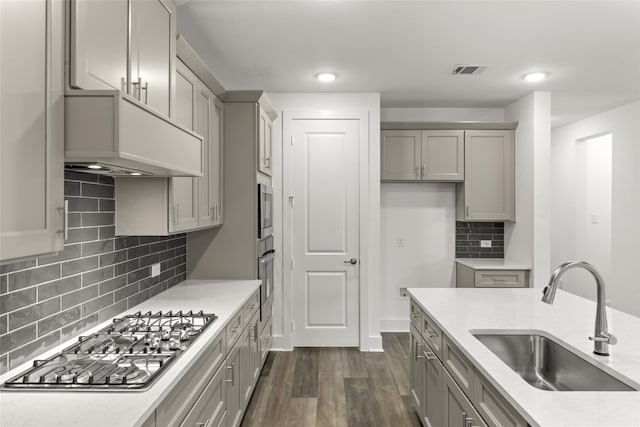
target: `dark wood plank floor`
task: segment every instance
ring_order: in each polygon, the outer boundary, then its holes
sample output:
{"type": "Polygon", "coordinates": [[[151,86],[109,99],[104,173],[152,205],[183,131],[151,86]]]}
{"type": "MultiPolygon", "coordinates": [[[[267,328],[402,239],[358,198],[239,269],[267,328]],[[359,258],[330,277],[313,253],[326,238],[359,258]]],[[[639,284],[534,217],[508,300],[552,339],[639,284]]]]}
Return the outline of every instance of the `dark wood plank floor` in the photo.
{"type": "Polygon", "coordinates": [[[384,353],[371,353],[361,352],[354,348],[297,348],[291,352],[274,352],[270,353],[242,422],[243,427],[290,427],[341,427],[380,426],[387,427],[420,426],[419,419],[412,406],[409,394],[409,333],[382,333],[384,353]]]}

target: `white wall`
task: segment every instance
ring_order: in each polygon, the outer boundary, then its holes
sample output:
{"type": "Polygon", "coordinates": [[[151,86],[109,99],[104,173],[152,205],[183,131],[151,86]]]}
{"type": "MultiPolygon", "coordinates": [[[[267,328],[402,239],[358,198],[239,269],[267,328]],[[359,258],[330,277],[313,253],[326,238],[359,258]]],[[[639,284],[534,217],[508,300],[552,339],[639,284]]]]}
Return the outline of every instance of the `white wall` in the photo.
{"type": "Polygon", "coordinates": [[[516,132],[516,223],[505,223],[505,259],[519,263],[529,264],[532,268],[530,278],[532,285],[537,287],[544,286],[549,277],[550,263],[550,104],[550,92],[533,92],[511,104],[505,109],[505,120],[519,122],[516,132]]]}
{"type": "MultiPolygon", "coordinates": [[[[576,140],[608,133],[612,133],[612,179],[611,272],[605,277],[607,297],[613,307],[640,317],[640,278],[637,265],[640,258],[640,102],[634,102],[580,121],[554,129],[552,133],[552,153],[551,174],[553,185],[552,198],[551,249],[551,265],[555,266],[574,257],[576,253],[574,245],[576,239],[574,227],[575,159],[576,140]]],[[[571,274],[578,274],[572,271],[567,273],[561,287],[571,292],[593,299],[595,285],[587,275],[584,283],[571,280],[571,274]]]]}
{"type": "Polygon", "coordinates": [[[455,184],[447,183],[413,184],[382,183],[381,188],[381,269],[382,281],[381,296],[383,303],[381,309],[381,330],[386,331],[407,331],[409,326],[407,297],[399,297],[399,287],[454,287],[455,229],[455,184]],[[399,246],[398,239],[402,239],[403,248],[399,246]]]}
{"type": "Polygon", "coordinates": [[[269,97],[279,115],[273,126],[273,149],[274,173],[273,177],[274,197],[274,217],[283,219],[282,223],[276,220],[274,227],[276,258],[274,276],[275,284],[282,284],[274,289],[273,328],[274,348],[287,350],[293,347],[291,328],[291,289],[287,282],[287,274],[290,282],[289,260],[283,257],[290,245],[282,241],[283,229],[290,226],[288,211],[283,210],[283,201],[287,200],[289,193],[283,193],[290,185],[291,176],[283,175],[283,160],[289,148],[283,145],[283,126],[291,126],[282,120],[283,114],[301,116],[305,114],[326,115],[330,117],[347,116],[354,112],[365,112],[369,122],[369,134],[361,137],[361,153],[366,156],[361,158],[361,199],[366,201],[362,212],[360,257],[362,261],[360,269],[361,291],[361,311],[365,319],[361,318],[361,338],[360,349],[366,351],[382,351],[380,331],[380,239],[380,177],[379,172],[380,156],[380,97],[378,93],[268,93],[269,97]]]}
{"type": "MultiPolygon", "coordinates": [[[[386,331],[409,331],[408,311],[409,307],[408,298],[399,298],[399,287],[411,286],[422,287],[431,287],[454,286],[455,232],[455,184],[430,183],[426,184],[396,184],[386,183],[381,185],[381,290],[381,330],[386,331]],[[404,238],[405,247],[400,248],[396,245],[398,236],[404,238]]],[[[381,113],[381,121],[504,121],[504,110],[499,108],[382,108],[381,113]]]]}
{"type": "Polygon", "coordinates": [[[503,108],[381,108],[381,121],[504,121],[504,115],[505,113],[503,108]]]}

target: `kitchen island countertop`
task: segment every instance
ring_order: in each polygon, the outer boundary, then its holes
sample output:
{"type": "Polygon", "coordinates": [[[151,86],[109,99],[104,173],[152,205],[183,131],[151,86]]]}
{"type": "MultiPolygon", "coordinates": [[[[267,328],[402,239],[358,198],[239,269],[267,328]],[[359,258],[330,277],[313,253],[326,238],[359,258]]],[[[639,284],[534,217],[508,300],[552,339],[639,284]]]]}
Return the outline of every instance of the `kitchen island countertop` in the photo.
{"type": "Polygon", "coordinates": [[[618,338],[618,344],[610,347],[611,356],[606,357],[593,354],[593,342],[587,339],[593,335],[596,306],[593,301],[559,290],[553,305],[541,303],[542,289],[538,288],[522,289],[408,288],[410,295],[472,362],[479,370],[505,397],[514,408],[533,426],[599,426],[603,427],[640,426],[640,392],[597,392],[543,391],[531,386],[471,334],[469,330],[500,330],[543,331],[556,337],[570,347],[581,353],[582,357],[607,370],[616,372],[628,378],[637,389],[640,382],[640,318],[612,309],[607,309],[610,332],[618,338]]]}
{"type": "MultiPolygon", "coordinates": [[[[228,322],[258,288],[261,283],[257,280],[187,280],[116,316],[120,317],[140,311],[201,310],[219,316],[202,334],[146,391],[108,391],[86,390],[71,391],[35,390],[0,390],[0,427],[51,427],[55,426],[76,427],[86,427],[141,426],[170,391],[195,362],[199,354],[221,333],[228,322]]],[[[0,376],[0,384],[27,369],[32,365],[28,362],[0,376]]],[[[37,359],[44,359],[77,342],[76,337],[40,355],[37,359]]],[[[110,319],[84,332],[84,336],[111,324],[110,319]]]]}

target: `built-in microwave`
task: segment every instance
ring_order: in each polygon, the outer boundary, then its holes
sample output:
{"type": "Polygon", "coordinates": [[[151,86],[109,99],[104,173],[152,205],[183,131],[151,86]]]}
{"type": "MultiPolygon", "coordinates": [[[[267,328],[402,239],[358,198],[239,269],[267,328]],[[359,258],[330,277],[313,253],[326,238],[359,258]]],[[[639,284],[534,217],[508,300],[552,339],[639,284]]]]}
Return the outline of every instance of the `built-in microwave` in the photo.
{"type": "Polygon", "coordinates": [[[273,221],[273,196],[272,187],[262,184],[258,184],[258,238],[261,239],[272,235],[273,221]]]}

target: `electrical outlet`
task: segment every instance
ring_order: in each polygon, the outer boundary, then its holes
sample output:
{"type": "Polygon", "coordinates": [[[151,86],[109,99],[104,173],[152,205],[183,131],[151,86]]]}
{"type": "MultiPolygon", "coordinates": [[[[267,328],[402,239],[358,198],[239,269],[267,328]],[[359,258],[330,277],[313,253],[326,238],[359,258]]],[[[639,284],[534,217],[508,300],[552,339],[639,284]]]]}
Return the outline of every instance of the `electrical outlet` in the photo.
{"type": "Polygon", "coordinates": [[[480,247],[483,248],[491,248],[492,246],[492,241],[490,240],[481,240],[480,243],[480,247]]]}
{"type": "Polygon", "coordinates": [[[405,247],[405,242],[403,237],[397,237],[397,247],[405,247]]]}
{"type": "Polygon", "coordinates": [[[160,263],[156,263],[151,266],[151,277],[155,277],[160,275],[161,268],[161,264],[160,263]]]}
{"type": "Polygon", "coordinates": [[[406,287],[403,287],[399,288],[399,296],[402,298],[407,298],[408,296],[407,289],[406,287]]]}

